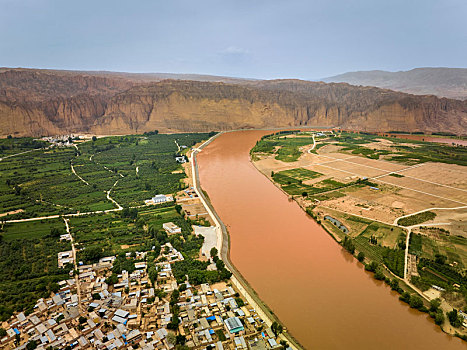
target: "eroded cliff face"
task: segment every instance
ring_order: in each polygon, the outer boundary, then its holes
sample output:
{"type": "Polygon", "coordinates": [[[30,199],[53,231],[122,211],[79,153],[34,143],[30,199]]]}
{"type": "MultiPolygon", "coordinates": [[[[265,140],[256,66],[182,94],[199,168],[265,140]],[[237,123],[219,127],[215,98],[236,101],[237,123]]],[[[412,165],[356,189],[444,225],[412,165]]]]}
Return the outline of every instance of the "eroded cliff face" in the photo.
{"type": "Polygon", "coordinates": [[[149,82],[134,80],[101,74],[94,76],[89,73],[69,72],[8,70],[0,72],[0,121],[1,135],[34,136],[74,133],[89,133],[103,135],[130,134],[156,130],[163,132],[198,132],[253,128],[301,126],[330,126],[363,131],[446,131],[467,135],[467,102],[437,98],[433,96],[415,96],[383,89],[336,84],[315,83],[296,80],[254,81],[241,81],[230,84],[215,82],[170,80],[149,82]]]}

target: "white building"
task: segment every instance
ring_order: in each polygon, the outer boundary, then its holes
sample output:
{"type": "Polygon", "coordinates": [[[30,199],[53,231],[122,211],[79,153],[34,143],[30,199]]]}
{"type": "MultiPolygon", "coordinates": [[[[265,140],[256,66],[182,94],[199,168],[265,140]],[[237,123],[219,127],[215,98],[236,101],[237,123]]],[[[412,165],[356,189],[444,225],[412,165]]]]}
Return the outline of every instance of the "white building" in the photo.
{"type": "Polygon", "coordinates": [[[148,204],[156,204],[173,201],[173,197],[169,195],[159,194],[148,200],[146,200],[145,203],[148,204]]]}
{"type": "Polygon", "coordinates": [[[58,267],[60,268],[64,267],[67,263],[74,264],[73,253],[72,251],[65,251],[63,252],[59,252],[58,255],[58,267]]]}
{"type": "Polygon", "coordinates": [[[181,228],[176,225],[172,222],[168,222],[163,224],[163,228],[167,233],[169,235],[176,234],[180,234],[181,232],[181,228]]]}

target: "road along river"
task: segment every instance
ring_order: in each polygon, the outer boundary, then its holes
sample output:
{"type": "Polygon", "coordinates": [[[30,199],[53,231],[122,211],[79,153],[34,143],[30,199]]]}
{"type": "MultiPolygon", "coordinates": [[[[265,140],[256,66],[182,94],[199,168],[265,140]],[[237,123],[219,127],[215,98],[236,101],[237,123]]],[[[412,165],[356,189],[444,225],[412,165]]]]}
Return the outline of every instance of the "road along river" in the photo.
{"type": "Polygon", "coordinates": [[[212,142],[197,156],[201,186],[208,194],[213,206],[228,229],[231,239],[231,261],[292,334],[306,349],[465,349],[466,345],[460,340],[444,334],[427,315],[414,310],[398,300],[398,295],[364,271],[362,266],[339,246],[319,225],[306,215],[296,203],[291,201],[250,163],[249,151],[261,136],[271,132],[265,131],[241,131],[222,134],[212,142]]]}

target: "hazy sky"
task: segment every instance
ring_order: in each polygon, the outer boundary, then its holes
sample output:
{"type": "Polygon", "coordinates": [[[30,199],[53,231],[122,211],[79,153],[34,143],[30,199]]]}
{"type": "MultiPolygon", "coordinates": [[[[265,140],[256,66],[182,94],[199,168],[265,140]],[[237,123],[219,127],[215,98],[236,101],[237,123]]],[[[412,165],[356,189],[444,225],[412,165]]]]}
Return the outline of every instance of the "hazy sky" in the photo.
{"type": "Polygon", "coordinates": [[[319,1],[269,0],[204,1],[200,0],[179,1],[175,0],[154,1],[82,0],[0,0],[0,66],[140,72],[196,73],[259,78],[278,78],[290,77],[306,79],[320,78],[349,71],[377,69],[396,71],[425,66],[467,67],[467,0],[323,0],[319,1]]]}

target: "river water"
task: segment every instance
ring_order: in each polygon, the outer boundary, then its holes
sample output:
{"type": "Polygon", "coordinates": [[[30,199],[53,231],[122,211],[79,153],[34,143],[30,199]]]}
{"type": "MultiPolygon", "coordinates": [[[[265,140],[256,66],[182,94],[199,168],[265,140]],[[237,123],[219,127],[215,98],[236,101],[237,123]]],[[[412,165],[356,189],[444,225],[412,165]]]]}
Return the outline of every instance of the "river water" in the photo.
{"type": "Polygon", "coordinates": [[[466,349],[465,343],[442,332],[427,315],[411,309],[398,300],[398,295],[364,271],[362,266],[339,246],[322,228],[306,215],[296,203],[291,201],[249,162],[249,151],[261,136],[271,132],[263,131],[241,131],[223,134],[206,147],[198,156],[201,185],[208,194],[215,209],[228,228],[231,238],[231,258],[233,263],[265,302],[281,320],[293,336],[307,349],[466,349]]]}

